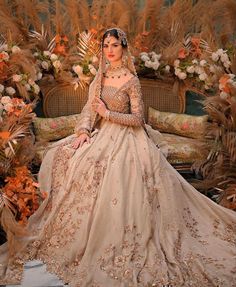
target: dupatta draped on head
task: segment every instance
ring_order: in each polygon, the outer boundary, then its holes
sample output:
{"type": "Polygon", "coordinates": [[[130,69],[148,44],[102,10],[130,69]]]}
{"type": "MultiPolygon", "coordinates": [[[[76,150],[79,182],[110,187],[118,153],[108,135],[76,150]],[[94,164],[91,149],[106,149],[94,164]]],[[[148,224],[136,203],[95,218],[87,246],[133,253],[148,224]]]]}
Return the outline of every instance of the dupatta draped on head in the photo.
{"type": "MultiPolygon", "coordinates": [[[[101,98],[102,82],[103,74],[106,70],[107,66],[105,57],[103,51],[103,41],[101,41],[101,53],[98,71],[94,79],[90,85],[89,90],[88,101],[81,113],[81,117],[77,124],[75,129],[75,133],[78,133],[82,129],[86,129],[91,132],[94,127],[98,115],[92,108],[92,102],[94,98],[101,98]]],[[[131,73],[137,76],[136,70],[134,65],[127,38],[126,33],[119,28],[115,27],[114,28],[110,28],[104,32],[104,34],[112,30],[116,30],[120,41],[128,47],[123,49],[123,59],[125,59],[124,63],[123,63],[126,68],[128,68],[131,73]]]]}

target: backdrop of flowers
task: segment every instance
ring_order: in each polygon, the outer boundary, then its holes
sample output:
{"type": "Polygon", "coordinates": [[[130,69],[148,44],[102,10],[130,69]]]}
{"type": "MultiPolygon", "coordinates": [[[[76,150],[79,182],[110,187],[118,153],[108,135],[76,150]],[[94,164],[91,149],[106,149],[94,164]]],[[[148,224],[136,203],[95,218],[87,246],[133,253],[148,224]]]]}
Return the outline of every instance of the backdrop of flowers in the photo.
{"type": "Polygon", "coordinates": [[[235,116],[236,106],[236,63],[235,58],[236,4],[234,0],[199,1],[177,0],[167,6],[163,0],[147,0],[143,7],[139,7],[136,1],[112,1],[94,0],[90,6],[86,0],[57,1],[35,0],[8,1],[0,0],[0,159],[0,202],[1,224],[8,233],[11,225],[6,222],[10,215],[23,225],[27,223],[27,218],[36,210],[46,194],[39,192],[39,188],[31,168],[31,163],[34,156],[34,136],[31,130],[34,106],[41,95],[40,90],[46,86],[59,83],[70,84],[76,89],[83,89],[90,83],[97,72],[101,35],[107,27],[118,26],[127,32],[134,57],[134,62],[140,76],[155,79],[173,79],[180,84],[209,93],[210,97],[205,102],[205,107],[211,118],[207,136],[215,140],[215,147],[204,163],[197,163],[205,179],[201,188],[205,190],[213,189],[219,193],[217,197],[218,202],[232,209],[236,209],[236,120],[235,116]]]}

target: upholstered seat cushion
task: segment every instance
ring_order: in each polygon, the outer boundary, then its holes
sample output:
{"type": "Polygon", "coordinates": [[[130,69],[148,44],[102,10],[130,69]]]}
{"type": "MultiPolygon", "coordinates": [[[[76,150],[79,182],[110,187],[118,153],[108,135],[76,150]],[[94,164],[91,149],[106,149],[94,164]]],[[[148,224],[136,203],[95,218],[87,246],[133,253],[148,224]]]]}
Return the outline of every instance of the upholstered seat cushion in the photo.
{"type": "Polygon", "coordinates": [[[167,133],[162,133],[162,135],[167,145],[168,153],[167,160],[172,164],[191,164],[198,160],[201,160],[206,159],[209,153],[211,146],[211,142],[204,140],[198,140],[167,133]]]}
{"type": "MultiPolygon", "coordinates": [[[[210,141],[192,139],[172,134],[162,133],[163,139],[165,144],[165,148],[168,152],[167,159],[171,164],[188,164],[190,165],[196,161],[201,160],[206,158],[209,152],[211,145],[210,141]]],[[[45,152],[54,142],[40,142],[42,143],[37,143],[36,156],[35,158],[36,162],[40,164],[41,161],[45,152]]],[[[152,137],[156,145],[160,145],[160,142],[155,142],[155,138],[152,137]]]]}

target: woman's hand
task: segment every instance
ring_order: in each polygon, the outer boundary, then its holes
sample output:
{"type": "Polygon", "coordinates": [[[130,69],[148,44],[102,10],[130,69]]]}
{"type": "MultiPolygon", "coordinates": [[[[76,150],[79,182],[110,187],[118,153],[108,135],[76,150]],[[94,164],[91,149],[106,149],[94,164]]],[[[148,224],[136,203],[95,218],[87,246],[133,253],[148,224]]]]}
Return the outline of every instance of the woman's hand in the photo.
{"type": "Polygon", "coordinates": [[[82,147],[85,142],[90,143],[90,137],[86,134],[84,134],[86,133],[82,134],[74,139],[71,145],[72,147],[72,148],[76,149],[80,147],[82,147]]]}
{"type": "Polygon", "coordinates": [[[96,97],[93,101],[92,103],[92,107],[94,111],[98,113],[101,117],[105,117],[107,111],[108,111],[104,103],[101,99],[96,97]]]}

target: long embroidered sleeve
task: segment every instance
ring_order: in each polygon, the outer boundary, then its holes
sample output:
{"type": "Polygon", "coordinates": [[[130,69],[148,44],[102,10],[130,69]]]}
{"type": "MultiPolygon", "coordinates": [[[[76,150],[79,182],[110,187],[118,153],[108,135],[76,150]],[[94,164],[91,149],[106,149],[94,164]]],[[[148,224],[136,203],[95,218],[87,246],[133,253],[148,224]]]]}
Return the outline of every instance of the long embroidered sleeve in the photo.
{"type": "Polygon", "coordinates": [[[129,113],[126,113],[114,111],[110,110],[109,120],[112,122],[124,125],[131,126],[140,126],[144,124],[144,111],[142,98],[141,87],[138,78],[134,77],[129,84],[129,85],[126,90],[127,93],[129,97],[129,109],[130,109],[129,113]]]}

